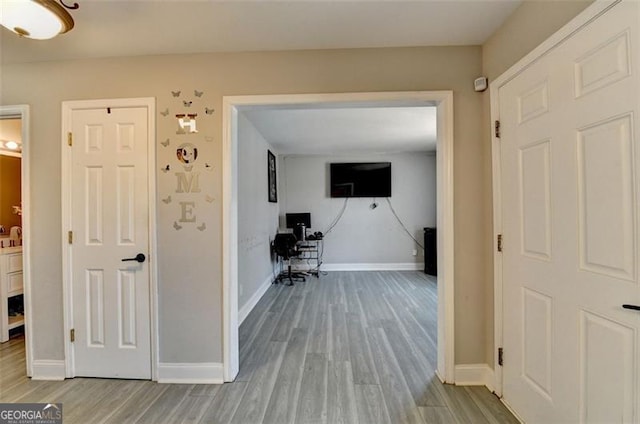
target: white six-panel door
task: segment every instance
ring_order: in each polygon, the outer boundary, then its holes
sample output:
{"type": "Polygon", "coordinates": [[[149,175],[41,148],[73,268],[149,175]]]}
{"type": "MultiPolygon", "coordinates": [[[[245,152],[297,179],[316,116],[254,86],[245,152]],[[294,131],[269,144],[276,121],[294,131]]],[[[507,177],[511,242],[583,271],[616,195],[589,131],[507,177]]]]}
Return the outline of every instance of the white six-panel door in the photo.
{"type": "Polygon", "coordinates": [[[150,291],[149,262],[121,261],[141,253],[148,257],[149,252],[148,191],[148,150],[149,136],[148,109],[143,107],[122,108],[79,109],[71,111],[71,126],[73,137],[71,160],[70,208],[73,239],[70,247],[72,288],[73,322],[75,337],[73,348],[76,376],[151,379],[150,291]]]}
{"type": "Polygon", "coordinates": [[[502,212],[504,241],[503,268],[504,359],[503,380],[503,399],[528,423],[639,423],[640,385],[639,354],[640,312],[622,308],[623,304],[640,304],[638,269],[640,179],[640,128],[637,123],[640,116],[639,9],[637,2],[625,2],[617,5],[529,67],[500,89],[502,212]]]}

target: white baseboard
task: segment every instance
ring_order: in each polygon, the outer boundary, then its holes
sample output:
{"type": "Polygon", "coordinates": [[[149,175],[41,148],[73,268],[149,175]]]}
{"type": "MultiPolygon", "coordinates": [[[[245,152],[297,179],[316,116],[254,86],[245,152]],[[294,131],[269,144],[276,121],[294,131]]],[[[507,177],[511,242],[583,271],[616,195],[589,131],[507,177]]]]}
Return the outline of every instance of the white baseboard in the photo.
{"type": "Polygon", "coordinates": [[[252,297],[239,309],[238,314],[238,325],[241,325],[246,318],[256,305],[274,281],[273,276],[269,275],[265,280],[259,287],[252,297]]]}
{"type": "Polygon", "coordinates": [[[187,384],[221,384],[224,382],[223,373],[223,363],[160,363],[158,367],[158,383],[187,384]]]}
{"type": "Polygon", "coordinates": [[[495,386],[495,375],[493,370],[486,364],[464,364],[464,365],[455,365],[455,385],[462,386],[486,386],[493,393],[495,386]]]}
{"type": "Polygon", "coordinates": [[[320,269],[324,271],[416,271],[424,269],[424,263],[350,263],[352,264],[344,263],[328,264],[322,264],[320,269]]]}
{"type": "Polygon", "coordinates": [[[34,360],[32,364],[32,380],[49,380],[60,381],[65,379],[65,360],[34,360]]]}

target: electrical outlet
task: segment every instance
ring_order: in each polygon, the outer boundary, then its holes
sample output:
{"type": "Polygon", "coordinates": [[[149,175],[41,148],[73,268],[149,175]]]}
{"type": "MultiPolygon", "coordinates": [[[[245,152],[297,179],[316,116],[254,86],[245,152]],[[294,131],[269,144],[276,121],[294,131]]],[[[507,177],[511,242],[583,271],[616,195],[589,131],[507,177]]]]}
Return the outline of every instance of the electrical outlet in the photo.
{"type": "Polygon", "coordinates": [[[417,249],[413,249],[412,254],[413,256],[417,256],[417,249]]]}

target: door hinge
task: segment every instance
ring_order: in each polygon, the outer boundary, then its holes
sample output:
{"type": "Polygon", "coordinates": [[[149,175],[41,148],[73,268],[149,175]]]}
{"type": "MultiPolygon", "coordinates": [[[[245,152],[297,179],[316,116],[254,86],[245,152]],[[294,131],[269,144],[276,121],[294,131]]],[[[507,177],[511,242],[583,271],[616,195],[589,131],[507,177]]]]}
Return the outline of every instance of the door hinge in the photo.
{"type": "Polygon", "coordinates": [[[498,364],[499,366],[503,366],[503,348],[501,347],[499,348],[498,349],[498,364]]]}
{"type": "Polygon", "coordinates": [[[68,244],[72,244],[73,242],[73,233],[72,231],[68,231],[68,244]]]}
{"type": "Polygon", "coordinates": [[[70,332],[70,340],[71,342],[75,342],[75,329],[71,329],[70,332]]]}
{"type": "Polygon", "coordinates": [[[501,136],[500,130],[501,126],[500,121],[498,120],[496,120],[494,124],[495,136],[496,138],[500,138],[501,136]]]}
{"type": "Polygon", "coordinates": [[[498,234],[497,237],[497,250],[498,252],[502,252],[503,250],[503,238],[502,234],[498,234]]]}
{"type": "Polygon", "coordinates": [[[71,132],[68,132],[68,137],[67,142],[68,140],[68,146],[72,146],[73,144],[73,136],[71,132]]]}

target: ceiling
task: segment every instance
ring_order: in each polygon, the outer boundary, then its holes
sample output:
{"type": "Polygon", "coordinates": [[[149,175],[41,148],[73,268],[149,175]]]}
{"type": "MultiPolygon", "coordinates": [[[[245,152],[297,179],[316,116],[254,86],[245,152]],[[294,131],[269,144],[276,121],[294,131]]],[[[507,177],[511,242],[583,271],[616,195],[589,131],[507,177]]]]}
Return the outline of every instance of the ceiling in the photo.
{"type": "MultiPolygon", "coordinates": [[[[70,11],[76,22],[73,31],[47,41],[23,39],[0,26],[0,60],[2,64],[84,58],[165,54],[309,49],[471,45],[481,45],[520,4],[521,0],[421,0],[416,1],[390,0],[385,1],[357,0],[350,1],[330,0],[249,1],[243,0],[130,0],[126,1],[76,0],[81,5],[79,9],[70,11]]],[[[284,154],[317,154],[361,152],[390,152],[435,150],[435,109],[431,107],[378,107],[305,109],[280,107],[276,109],[265,108],[243,112],[275,149],[284,154]]]]}
{"type": "Polygon", "coordinates": [[[280,108],[263,108],[242,112],[258,131],[274,148],[280,154],[297,154],[336,155],[372,153],[390,153],[424,151],[436,151],[436,107],[400,107],[310,108],[280,108]]]}
{"type": "Polygon", "coordinates": [[[4,28],[0,30],[0,61],[7,64],[12,63],[102,57],[187,53],[381,47],[465,45],[481,45],[517,7],[523,0],[456,0],[440,1],[432,0],[412,1],[396,0],[378,1],[366,0],[344,1],[329,0],[257,1],[233,0],[224,1],[206,0],[138,0],[118,1],[96,0],[76,0],[80,5],[80,9],[70,11],[75,21],[75,27],[71,32],[47,41],[22,39],[4,28]]]}

